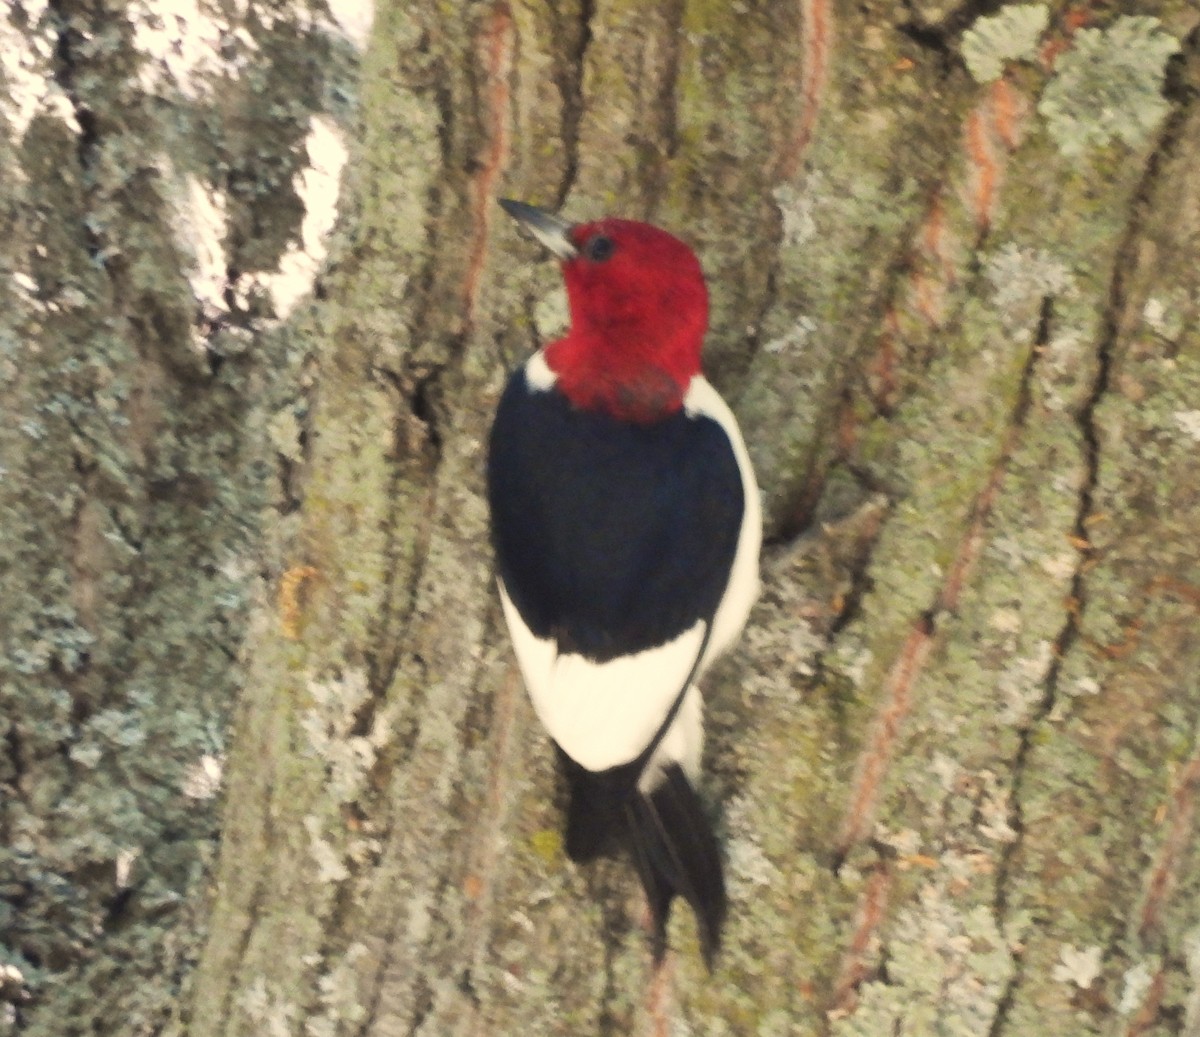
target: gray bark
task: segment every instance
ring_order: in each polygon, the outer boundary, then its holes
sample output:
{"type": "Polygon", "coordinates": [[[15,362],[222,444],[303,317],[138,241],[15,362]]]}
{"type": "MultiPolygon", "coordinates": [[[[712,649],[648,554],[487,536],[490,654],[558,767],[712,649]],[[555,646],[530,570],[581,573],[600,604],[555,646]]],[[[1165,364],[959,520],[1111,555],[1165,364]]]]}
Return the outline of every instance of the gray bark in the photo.
{"type": "Polygon", "coordinates": [[[1200,871],[1197,867],[1200,531],[1200,28],[1186,0],[1081,9],[879,4],[381,3],[364,54],[324,9],[292,3],[214,9],[212,57],[158,56],[141,7],[57,0],[8,14],[46,97],[23,110],[11,62],[6,71],[0,345],[3,697],[0,1032],[208,1035],[573,1034],[1171,1034],[1200,1032],[1200,871]],[[492,589],[481,478],[487,425],[506,373],[562,322],[557,272],[502,219],[496,194],[561,206],[572,219],[617,212],[667,225],[696,247],[713,289],[707,368],[740,417],[768,508],[765,589],[740,648],[707,679],[706,797],[719,817],[734,903],[718,971],[705,974],[688,913],[676,912],[666,967],[652,970],[636,879],[625,861],[577,869],[562,857],[552,755],[520,687],[492,589]],[[351,142],[332,237],[314,222],[338,133],[351,142]],[[312,291],[294,305],[279,270],[312,274],[312,291]]]}

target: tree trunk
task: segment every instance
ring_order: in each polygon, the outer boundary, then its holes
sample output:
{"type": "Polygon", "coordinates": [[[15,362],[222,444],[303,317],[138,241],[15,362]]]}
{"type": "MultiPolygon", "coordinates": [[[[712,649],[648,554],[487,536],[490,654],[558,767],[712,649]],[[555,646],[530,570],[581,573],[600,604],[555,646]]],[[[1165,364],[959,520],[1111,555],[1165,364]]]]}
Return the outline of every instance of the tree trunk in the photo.
{"type": "Polygon", "coordinates": [[[354,4],[123,5],[111,0],[22,0],[5,17],[0,306],[0,582],[4,603],[0,1033],[185,1035],[774,1034],[1200,1034],[1200,870],[1195,833],[1200,770],[1200,16],[1188,0],[1085,7],[1057,4],[575,2],[380,3],[365,52],[354,4]],[[578,868],[564,860],[553,756],[517,676],[494,593],[482,482],[486,428],[507,372],[564,323],[559,274],[495,207],[498,193],[562,209],[573,220],[618,213],[663,224],[694,245],[711,283],[707,370],[737,411],[765,494],[764,592],[739,649],[707,679],[706,785],[727,860],[733,907],[716,973],[705,974],[690,915],[676,911],[666,966],[653,970],[639,889],[626,860],[578,868]]]}

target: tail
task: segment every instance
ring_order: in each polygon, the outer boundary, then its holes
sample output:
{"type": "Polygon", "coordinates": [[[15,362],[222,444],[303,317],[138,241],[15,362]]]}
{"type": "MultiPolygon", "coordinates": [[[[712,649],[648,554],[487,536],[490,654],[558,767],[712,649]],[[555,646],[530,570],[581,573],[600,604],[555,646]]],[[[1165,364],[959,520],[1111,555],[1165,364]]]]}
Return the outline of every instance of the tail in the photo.
{"type": "Polygon", "coordinates": [[[703,957],[711,972],[720,941],[720,932],[728,907],[718,843],[699,799],[679,764],[671,763],[662,768],[662,782],[647,795],[639,791],[626,804],[626,838],[650,905],[655,929],[654,950],[656,960],[660,960],[666,948],[666,927],[673,897],[683,896],[696,915],[703,957]]]}
{"type": "Polygon", "coordinates": [[[562,773],[566,776],[569,795],[565,835],[565,850],[569,858],[578,863],[588,862],[617,847],[617,837],[623,825],[623,806],[635,792],[637,771],[625,765],[598,772],[586,770],[557,746],[562,773]]]}
{"type": "Polygon", "coordinates": [[[721,870],[721,852],[699,798],[678,763],[669,763],[661,771],[661,783],[648,795],[639,791],[626,805],[628,843],[654,918],[654,958],[659,961],[666,950],[666,928],[673,898],[683,897],[695,912],[705,964],[712,971],[728,904],[725,895],[725,877],[721,870]]]}
{"type": "Polygon", "coordinates": [[[710,971],[719,945],[721,928],[728,908],[719,845],[698,796],[678,763],[662,765],[657,786],[647,794],[637,787],[642,761],[601,772],[588,771],[560,750],[560,758],[570,791],[565,838],[565,853],[576,862],[587,862],[622,844],[629,850],[646,894],[654,925],[653,949],[656,961],[660,961],[666,949],[666,930],[673,898],[681,896],[690,904],[697,919],[702,952],[710,971]]]}

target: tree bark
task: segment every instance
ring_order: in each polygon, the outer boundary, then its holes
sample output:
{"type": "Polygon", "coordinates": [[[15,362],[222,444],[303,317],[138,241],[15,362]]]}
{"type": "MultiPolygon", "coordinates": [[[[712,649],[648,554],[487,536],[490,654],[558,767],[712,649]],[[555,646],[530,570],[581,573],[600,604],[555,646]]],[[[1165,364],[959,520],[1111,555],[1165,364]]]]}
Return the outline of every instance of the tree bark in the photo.
{"type": "Polygon", "coordinates": [[[1200,778],[1200,475],[1200,17],[1186,0],[1107,5],[600,2],[381,3],[361,54],[351,5],[265,4],[165,12],[97,0],[26,0],[8,14],[5,117],[0,346],[4,672],[0,1033],[375,1036],[398,1034],[1200,1034],[1200,871],[1195,834],[1200,778]],[[765,494],[764,592],[739,649],[707,679],[706,795],[726,852],[733,907],[716,973],[705,974],[690,916],[676,911],[666,966],[652,969],[638,884],[627,861],[578,868],[564,860],[553,756],[522,691],[494,595],[482,486],[486,428],[507,372],[563,325],[559,274],[496,208],[497,194],[559,207],[574,220],[614,213],[661,223],[694,245],[711,284],[707,369],[738,414],[765,494]],[[341,179],[338,224],[323,217],[341,179]]]}

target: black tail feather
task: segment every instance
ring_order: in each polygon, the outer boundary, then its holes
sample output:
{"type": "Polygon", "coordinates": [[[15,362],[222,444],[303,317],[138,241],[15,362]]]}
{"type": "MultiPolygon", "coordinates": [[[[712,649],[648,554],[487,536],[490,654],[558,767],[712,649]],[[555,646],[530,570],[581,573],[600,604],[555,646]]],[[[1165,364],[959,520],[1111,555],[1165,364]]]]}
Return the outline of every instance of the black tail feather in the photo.
{"type": "Polygon", "coordinates": [[[648,796],[638,790],[637,783],[643,764],[642,760],[601,772],[588,771],[559,749],[559,755],[569,792],[564,850],[572,861],[587,862],[615,848],[618,841],[628,849],[646,894],[654,924],[653,948],[656,961],[660,961],[666,949],[666,929],[673,899],[681,895],[696,913],[703,956],[711,971],[727,906],[719,845],[697,794],[678,763],[667,764],[661,771],[660,782],[648,796]]]}
{"type": "Polygon", "coordinates": [[[720,932],[728,907],[718,843],[696,793],[678,763],[664,767],[661,782],[649,795],[636,794],[627,804],[627,833],[632,856],[647,895],[655,927],[654,946],[656,959],[661,959],[666,946],[666,927],[673,897],[682,896],[692,908],[697,920],[702,951],[710,971],[720,942],[720,932]]]}
{"type": "Polygon", "coordinates": [[[566,812],[565,851],[570,859],[579,863],[590,861],[616,847],[616,839],[624,823],[623,806],[634,793],[637,773],[626,773],[627,768],[619,767],[601,772],[588,771],[559,749],[560,764],[568,785],[569,799],[566,812]]]}

